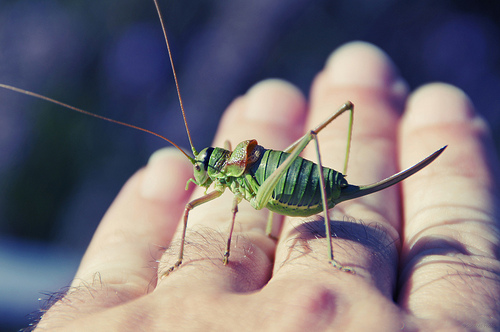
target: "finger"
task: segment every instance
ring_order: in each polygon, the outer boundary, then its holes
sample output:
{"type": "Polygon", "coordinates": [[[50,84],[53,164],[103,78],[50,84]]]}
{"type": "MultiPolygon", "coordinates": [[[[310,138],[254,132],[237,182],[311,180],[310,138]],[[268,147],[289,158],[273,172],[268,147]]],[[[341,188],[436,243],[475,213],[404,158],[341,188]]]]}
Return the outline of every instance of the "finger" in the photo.
{"type": "MultiPolygon", "coordinates": [[[[166,279],[169,284],[184,282],[191,284],[194,277],[197,281],[197,286],[208,284],[213,288],[217,283],[221,287],[242,290],[254,289],[262,286],[270,276],[271,266],[275,245],[264,233],[268,214],[267,210],[256,211],[245,201],[239,203],[228,266],[223,266],[222,261],[232,215],[231,211],[234,194],[227,190],[222,196],[207,203],[202,204],[191,211],[188,218],[188,229],[183,264],[166,279]],[[204,273],[203,282],[199,282],[199,273],[204,273]],[[227,276],[232,276],[229,283],[227,276]],[[206,268],[211,272],[206,274],[206,268]]],[[[305,109],[304,97],[296,88],[285,82],[276,80],[268,80],[260,83],[250,89],[246,95],[235,100],[225,113],[215,139],[215,146],[223,146],[225,140],[230,140],[233,147],[243,140],[254,139],[267,148],[281,149],[295,140],[302,132],[305,109]]],[[[179,247],[173,247],[165,255],[162,265],[166,269],[173,265],[177,258],[179,247]]],[[[201,197],[204,193],[204,187],[194,192],[193,198],[201,197]]]]}
{"type": "MultiPolygon", "coordinates": [[[[393,64],[383,52],[371,45],[364,43],[351,43],[339,49],[331,56],[325,68],[316,79],[311,92],[311,109],[307,124],[307,128],[313,128],[335,111],[335,107],[342,104],[347,100],[352,100],[355,106],[351,155],[347,174],[347,178],[351,184],[363,185],[375,182],[396,172],[395,141],[398,117],[406,95],[405,84],[398,76],[393,64]]],[[[359,274],[365,269],[374,275],[372,281],[379,284],[385,293],[390,294],[393,287],[397,256],[394,244],[397,240],[399,227],[398,194],[396,188],[390,188],[378,193],[343,203],[329,212],[333,221],[333,231],[341,238],[333,238],[335,259],[341,264],[354,267],[359,274]],[[356,223],[342,223],[346,215],[356,223]],[[351,236],[355,241],[346,242],[339,239],[351,236]],[[384,238],[387,231],[389,236],[384,238]]],[[[280,249],[277,255],[282,262],[290,262],[286,273],[295,268],[294,273],[303,273],[304,266],[312,263],[311,256],[303,253],[311,252],[318,267],[328,275],[320,274],[313,268],[314,278],[329,279],[328,274],[339,272],[328,265],[328,257],[327,242],[324,235],[324,225],[321,219],[308,223],[302,218],[294,218],[284,224],[280,249]]],[[[318,134],[323,164],[339,170],[343,166],[346,146],[348,116],[344,115],[318,134]]],[[[306,158],[313,161],[317,159],[314,148],[305,153],[306,158]]],[[[353,277],[349,273],[339,277],[353,277]]]]}
{"type": "Polygon", "coordinates": [[[185,191],[185,184],[192,171],[192,165],[177,151],[170,148],[159,151],[152,156],[147,167],[134,175],[124,186],[99,225],[79,267],[72,286],[77,287],[81,285],[100,287],[104,285],[121,292],[119,297],[124,300],[131,296],[141,296],[148,290],[157,273],[157,261],[162,247],[166,246],[173,235],[184,205],[187,201],[189,193],[185,191]]]}
{"type": "MultiPolygon", "coordinates": [[[[403,184],[405,228],[402,256],[403,272],[402,278],[403,284],[399,301],[409,311],[420,317],[439,319],[445,318],[478,327],[485,323],[483,319],[498,317],[498,308],[500,289],[500,265],[498,261],[499,243],[498,218],[498,161],[487,126],[474,112],[473,106],[464,93],[456,88],[442,84],[432,84],[417,90],[410,99],[401,129],[401,163],[407,167],[417,156],[427,154],[448,143],[448,147],[434,163],[403,184]],[[456,306],[465,299],[474,305],[456,306]]],[[[494,325],[482,326],[499,326],[497,320],[494,325]]]]}

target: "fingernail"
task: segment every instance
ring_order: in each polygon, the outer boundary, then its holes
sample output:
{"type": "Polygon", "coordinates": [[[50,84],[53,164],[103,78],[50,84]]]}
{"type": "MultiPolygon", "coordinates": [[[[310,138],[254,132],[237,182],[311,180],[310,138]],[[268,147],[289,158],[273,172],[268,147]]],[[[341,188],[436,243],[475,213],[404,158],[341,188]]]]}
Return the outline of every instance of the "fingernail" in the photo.
{"type": "Polygon", "coordinates": [[[146,167],[141,190],[142,196],[147,199],[156,201],[165,202],[179,198],[179,193],[185,191],[186,182],[192,174],[192,170],[189,163],[184,155],[175,148],[167,147],[154,152],[151,156],[146,167]]]}
{"type": "Polygon", "coordinates": [[[306,106],[305,98],[298,88],[285,81],[277,79],[269,79],[260,82],[250,88],[245,96],[246,108],[245,116],[250,120],[255,121],[260,121],[272,124],[278,124],[282,126],[292,125],[302,121],[306,106]]]}
{"type": "Polygon", "coordinates": [[[405,120],[414,127],[423,127],[436,124],[463,122],[469,122],[476,117],[473,105],[468,97],[462,90],[450,85],[442,83],[432,83],[424,86],[416,90],[410,97],[408,101],[407,110],[405,114],[405,120]]]}
{"type": "Polygon", "coordinates": [[[373,88],[386,90],[397,95],[405,96],[408,91],[408,84],[401,78],[395,65],[385,52],[371,44],[359,41],[349,43],[342,46],[332,53],[328,59],[325,68],[329,76],[331,84],[342,86],[352,86],[373,88]]]}

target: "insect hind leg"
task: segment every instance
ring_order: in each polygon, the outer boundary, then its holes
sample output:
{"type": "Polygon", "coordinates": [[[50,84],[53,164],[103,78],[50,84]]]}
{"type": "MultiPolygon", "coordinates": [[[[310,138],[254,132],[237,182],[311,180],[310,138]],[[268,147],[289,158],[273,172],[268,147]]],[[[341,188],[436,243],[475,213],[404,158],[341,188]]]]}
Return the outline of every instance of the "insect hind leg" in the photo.
{"type": "MultiPolygon", "coordinates": [[[[304,135],[295,147],[290,155],[264,182],[261,186],[256,198],[259,207],[264,206],[269,200],[279,180],[287,171],[293,162],[309,143],[311,140],[315,140],[315,145],[317,158],[319,178],[320,180],[322,201],[324,216],[326,236],[328,240],[329,262],[335,267],[342,271],[355,273],[351,267],[344,266],[335,260],[333,253],[331,225],[328,210],[328,201],[326,191],[326,187],[317,134],[316,130],[312,130],[305,135],[304,135]]],[[[268,220],[268,229],[272,229],[270,223],[273,219],[268,220]]]]}
{"type": "MultiPolygon", "coordinates": [[[[331,239],[331,227],[328,212],[328,206],[326,198],[326,188],[321,160],[317,134],[339,116],[345,112],[350,111],[347,138],[347,142],[343,173],[346,175],[350,151],[353,124],[354,106],[352,102],[348,101],[338,109],[338,110],[317,126],[289,146],[283,151],[291,154],[287,159],[275,172],[278,179],[281,175],[285,173],[289,166],[284,165],[288,162],[291,164],[296,158],[305,148],[311,140],[315,140],[318,168],[322,189],[322,193],[325,218],[325,227],[329,241],[330,261],[332,265],[342,270],[354,272],[351,268],[343,266],[334,260],[331,239]]],[[[275,174],[274,174],[261,185],[262,197],[257,197],[265,204],[270,197],[274,188],[277,184],[277,179],[274,184],[271,179],[275,174]],[[263,188],[265,185],[269,185],[269,188],[263,188]]],[[[273,217],[273,213],[270,211],[266,228],[266,233],[269,237],[272,229],[273,217]]]]}
{"type": "Polygon", "coordinates": [[[343,174],[346,174],[349,157],[350,153],[350,149],[352,137],[353,120],[354,110],[354,105],[351,101],[346,101],[338,110],[317,126],[308,133],[307,133],[292,144],[283,151],[289,153],[295,150],[304,139],[313,132],[317,134],[339,116],[348,110],[350,112],[349,117],[346,152],[344,166],[343,170],[343,174]]]}
{"type": "Polygon", "coordinates": [[[332,241],[332,237],[331,224],[329,215],[328,210],[328,202],[326,192],[326,187],[321,159],[321,157],[317,135],[317,132],[311,131],[309,134],[315,143],[315,147],[317,156],[318,170],[321,187],[321,193],[322,201],[324,216],[325,228],[325,232],[328,243],[329,257],[329,261],[333,267],[337,268],[342,271],[348,272],[355,273],[354,269],[348,266],[344,266],[336,261],[334,258],[332,241]]]}

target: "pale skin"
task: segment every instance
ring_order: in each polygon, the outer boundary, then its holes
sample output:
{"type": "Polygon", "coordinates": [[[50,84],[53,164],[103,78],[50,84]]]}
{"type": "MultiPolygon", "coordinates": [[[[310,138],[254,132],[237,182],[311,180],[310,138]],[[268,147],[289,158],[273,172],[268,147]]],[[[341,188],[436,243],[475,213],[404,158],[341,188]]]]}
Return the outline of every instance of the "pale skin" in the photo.
{"type": "MultiPolygon", "coordinates": [[[[170,150],[159,152],[127,182],[101,222],[83,259],[67,296],[46,313],[38,328],[60,327],[69,330],[138,330],[151,331],[188,329],[313,331],[331,329],[359,331],[428,330],[495,330],[499,328],[500,278],[498,216],[498,163],[487,125],[475,114],[472,104],[460,90],[445,84],[427,85],[410,94],[388,58],[372,45],[353,42],[337,50],[314,80],[308,104],[298,90],[281,81],[267,81],[259,84],[229,106],[217,131],[214,146],[223,146],[226,139],[234,146],[242,140],[255,138],[266,148],[282,149],[323,120],[348,99],[355,104],[353,139],[347,179],[352,184],[369,184],[410,166],[446,144],[448,148],[436,161],[401,184],[372,195],[341,203],[329,212],[338,238],[333,239],[335,260],[355,269],[356,275],[329,266],[322,218],[286,218],[276,223],[272,234],[280,238],[277,242],[265,235],[267,211],[255,211],[246,203],[240,203],[229,264],[224,267],[222,260],[227,231],[230,223],[232,195],[228,192],[220,198],[196,208],[190,213],[183,265],[164,278],[162,273],[177,260],[179,235],[176,229],[187,201],[202,195],[203,191],[185,192],[185,183],[192,174],[192,165],[179,154],[170,150]]],[[[324,165],[341,170],[345,154],[347,117],[335,121],[318,136],[324,165]]],[[[304,157],[315,161],[314,149],[307,148],[304,157]]]]}

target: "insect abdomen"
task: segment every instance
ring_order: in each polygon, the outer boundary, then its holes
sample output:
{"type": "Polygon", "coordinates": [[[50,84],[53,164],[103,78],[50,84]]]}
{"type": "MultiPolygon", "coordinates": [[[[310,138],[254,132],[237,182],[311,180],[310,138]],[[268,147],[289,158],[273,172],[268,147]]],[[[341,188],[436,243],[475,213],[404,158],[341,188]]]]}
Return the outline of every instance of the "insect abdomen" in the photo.
{"type": "MultiPolygon", "coordinates": [[[[320,180],[318,172],[318,165],[308,160],[298,157],[279,181],[266,207],[270,210],[283,215],[296,216],[309,216],[322,211],[320,180]]],[[[280,151],[270,150],[266,150],[261,159],[249,171],[260,186],[285,160],[290,154],[280,151]]],[[[325,179],[327,200],[329,201],[329,208],[333,207],[333,199],[339,197],[340,193],[340,184],[345,181],[342,174],[329,168],[323,167],[323,172],[325,179]]]]}

